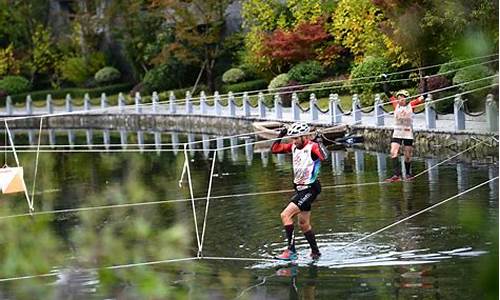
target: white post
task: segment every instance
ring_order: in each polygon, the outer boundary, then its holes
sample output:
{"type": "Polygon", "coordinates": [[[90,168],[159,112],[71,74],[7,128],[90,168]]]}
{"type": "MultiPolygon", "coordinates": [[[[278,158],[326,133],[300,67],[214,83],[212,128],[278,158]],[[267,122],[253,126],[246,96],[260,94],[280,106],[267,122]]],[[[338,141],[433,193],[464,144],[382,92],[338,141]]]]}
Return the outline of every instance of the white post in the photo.
{"type": "Polygon", "coordinates": [[[118,103],[119,111],[120,113],[124,113],[125,111],[125,99],[123,93],[119,93],[118,98],[118,103]]]}
{"type": "Polygon", "coordinates": [[[463,101],[461,98],[460,94],[455,95],[454,104],[454,116],[455,130],[464,130],[465,128],[465,114],[463,108],[463,101]]]}
{"type": "Polygon", "coordinates": [[[274,100],[275,114],[275,118],[279,120],[283,119],[282,118],[282,108],[280,95],[277,92],[274,96],[274,100]]]}
{"type": "Polygon", "coordinates": [[[72,100],[70,95],[69,92],[66,96],[65,100],[66,108],[66,112],[72,112],[72,100]]]}
{"type": "Polygon", "coordinates": [[[6,109],[7,115],[12,115],[13,111],[12,104],[12,100],[10,96],[7,96],[6,101],[6,109]]]}
{"type": "Polygon", "coordinates": [[[352,110],[353,120],[354,124],[360,124],[361,122],[361,114],[360,107],[359,98],[357,94],[354,94],[352,98],[352,110]]]}
{"type": "Polygon", "coordinates": [[[28,95],[26,99],[26,113],[27,115],[31,115],[33,114],[32,99],[30,95],[28,95]]]}
{"type": "Polygon", "coordinates": [[[134,99],[135,101],[136,113],[142,113],[142,111],[141,100],[142,100],[139,92],[136,92],[135,95],[134,99]]]}
{"type": "Polygon", "coordinates": [[[246,117],[250,117],[251,113],[251,109],[249,101],[250,101],[248,94],[248,92],[244,92],[242,102],[243,102],[243,106],[244,116],[246,117]]]}
{"type": "Polygon", "coordinates": [[[375,124],[377,126],[384,126],[385,122],[384,121],[384,112],[382,106],[383,104],[380,97],[380,94],[376,94],[375,96],[375,100],[374,104],[375,124]]]}
{"type": "Polygon", "coordinates": [[[262,92],[259,92],[258,97],[258,101],[259,117],[261,118],[265,118],[266,116],[266,109],[264,103],[264,96],[262,92]]]}
{"type": "Polygon", "coordinates": [[[206,100],[207,102],[206,96],[204,91],[201,91],[200,96],[200,110],[202,115],[207,115],[208,113],[207,105],[206,100]]]}
{"type": "Polygon", "coordinates": [[[222,116],[222,107],[220,101],[221,101],[220,96],[218,91],[215,91],[214,96],[214,101],[215,115],[218,116],[222,116]]]}
{"type": "Polygon", "coordinates": [[[311,93],[310,96],[310,102],[309,100],[310,106],[310,115],[311,121],[318,121],[318,111],[316,106],[317,102],[317,101],[316,97],[314,93],[311,93]]]}
{"type": "Polygon", "coordinates": [[[236,111],[235,100],[234,96],[232,92],[229,92],[228,96],[228,100],[229,114],[231,117],[235,117],[236,115],[236,111]]]}
{"type": "Polygon", "coordinates": [[[153,113],[158,113],[158,103],[159,99],[158,94],[155,90],[152,95],[152,107],[153,113]]]}
{"type": "Polygon", "coordinates": [[[337,124],[337,120],[336,115],[337,117],[337,111],[336,100],[338,99],[338,95],[336,94],[329,94],[329,108],[330,118],[331,124],[337,124]]]}
{"type": "Polygon", "coordinates": [[[294,121],[299,121],[301,112],[299,106],[299,100],[296,92],[295,92],[293,93],[292,94],[291,106],[292,112],[292,116],[294,121]]]}
{"type": "Polygon", "coordinates": [[[170,91],[169,96],[169,110],[171,114],[175,114],[176,112],[176,99],[174,94],[173,91],[170,91]]]}
{"type": "Polygon", "coordinates": [[[188,91],[186,91],[185,100],[185,113],[188,114],[192,114],[193,112],[193,105],[191,99],[191,93],[188,91]]]}
{"type": "Polygon", "coordinates": [[[90,98],[88,93],[85,93],[84,98],[84,110],[87,111],[91,109],[90,98]]]}
{"type": "Polygon", "coordinates": [[[486,108],[486,116],[489,127],[490,132],[498,132],[499,130],[498,124],[499,120],[499,112],[498,107],[496,103],[493,98],[493,94],[488,94],[487,96],[486,105],[485,110],[486,108]]]}
{"type": "Polygon", "coordinates": [[[50,94],[48,94],[46,98],[46,105],[48,114],[52,114],[53,112],[52,98],[50,94]]]}
{"type": "Polygon", "coordinates": [[[102,93],[101,96],[101,107],[102,109],[107,108],[107,98],[105,93],[102,93]]]}
{"type": "Polygon", "coordinates": [[[432,99],[432,95],[428,93],[425,104],[425,112],[426,128],[429,129],[435,129],[436,127],[436,113],[433,102],[431,104],[432,99]]]}

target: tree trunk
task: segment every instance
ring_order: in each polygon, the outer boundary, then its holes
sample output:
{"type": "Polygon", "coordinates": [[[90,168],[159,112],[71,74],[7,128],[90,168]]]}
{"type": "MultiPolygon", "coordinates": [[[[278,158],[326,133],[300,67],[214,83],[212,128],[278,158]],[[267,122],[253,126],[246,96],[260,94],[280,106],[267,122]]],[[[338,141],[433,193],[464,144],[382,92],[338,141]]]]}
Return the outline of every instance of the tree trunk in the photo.
{"type": "Polygon", "coordinates": [[[213,71],[214,67],[214,60],[208,60],[206,66],[206,82],[208,90],[209,93],[212,94],[215,92],[215,83],[213,71]]]}

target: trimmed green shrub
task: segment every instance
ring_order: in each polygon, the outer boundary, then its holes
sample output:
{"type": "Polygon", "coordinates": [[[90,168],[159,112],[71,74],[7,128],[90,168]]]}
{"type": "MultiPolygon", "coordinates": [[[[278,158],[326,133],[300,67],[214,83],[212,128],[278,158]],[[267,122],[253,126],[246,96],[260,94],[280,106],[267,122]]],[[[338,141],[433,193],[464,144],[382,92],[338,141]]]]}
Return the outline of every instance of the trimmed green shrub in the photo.
{"type": "Polygon", "coordinates": [[[456,62],[452,60],[452,61],[446,63],[442,65],[441,66],[438,72],[440,74],[450,80],[452,80],[455,75],[457,71],[456,70],[465,66],[467,66],[467,63],[461,62],[456,62]]]}
{"type": "MultiPolygon", "coordinates": [[[[456,74],[453,78],[453,84],[455,85],[459,84],[465,84],[459,87],[460,92],[464,92],[469,91],[483,87],[491,85],[491,79],[479,80],[480,79],[490,76],[492,73],[486,66],[480,65],[475,66],[460,70],[456,74]],[[472,83],[466,84],[467,83],[474,80],[478,80],[478,81],[472,83]]],[[[489,88],[485,88],[462,96],[463,99],[468,99],[467,106],[472,109],[475,109],[479,107],[484,104],[486,96],[489,92],[489,88]]]]}
{"type": "Polygon", "coordinates": [[[61,62],[59,66],[63,79],[68,81],[78,86],[82,86],[88,79],[91,79],[94,74],[105,65],[105,59],[102,53],[97,52],[92,54],[87,60],[83,57],[73,57],[67,58],[61,62]]]}
{"type": "Polygon", "coordinates": [[[289,79],[297,82],[301,84],[306,84],[316,82],[320,80],[322,76],[326,73],[322,65],[317,61],[307,61],[298,64],[291,69],[288,73],[289,79]]]}
{"type": "Polygon", "coordinates": [[[94,78],[98,84],[108,84],[117,80],[121,77],[121,73],[116,68],[112,67],[104,67],[95,73],[94,78]]]}
{"type": "Polygon", "coordinates": [[[278,75],[274,78],[271,81],[268,86],[268,90],[271,91],[272,91],[279,88],[287,86],[290,79],[287,73],[283,73],[283,74],[278,75]]]}
{"type": "Polygon", "coordinates": [[[237,84],[225,85],[222,88],[222,93],[227,93],[231,91],[231,92],[235,93],[249,91],[264,89],[268,86],[266,81],[262,79],[257,79],[259,80],[255,80],[238,83],[237,84]]]}
{"type": "Polygon", "coordinates": [[[145,75],[142,82],[143,84],[143,91],[147,93],[151,93],[155,91],[160,92],[165,91],[170,89],[174,86],[173,82],[169,79],[171,75],[170,72],[172,71],[168,64],[162,64],[148,71],[145,75]]]}
{"type": "Polygon", "coordinates": [[[11,95],[20,93],[25,92],[30,90],[31,86],[30,82],[28,80],[21,76],[4,76],[0,81],[0,90],[2,90],[8,94],[11,95]]]}
{"type": "Polygon", "coordinates": [[[238,68],[231,68],[224,73],[222,77],[222,81],[227,84],[232,84],[240,82],[245,79],[245,75],[244,71],[238,68]]]}
{"type": "Polygon", "coordinates": [[[379,74],[392,72],[392,69],[388,60],[382,57],[377,57],[367,56],[362,62],[358,64],[352,69],[349,84],[353,85],[350,88],[351,93],[355,93],[360,94],[360,98],[363,106],[368,106],[374,104],[374,92],[383,90],[382,84],[377,83],[379,74]],[[361,78],[365,78],[367,79],[359,79],[361,78]],[[373,77],[371,78],[366,78],[367,77],[373,77]]]}
{"type": "Polygon", "coordinates": [[[56,90],[44,90],[18,94],[12,96],[12,101],[16,103],[20,103],[25,102],[27,95],[31,95],[33,101],[45,100],[47,95],[47,94],[51,94],[53,99],[64,99],[68,93],[74,98],[78,98],[83,97],[87,92],[91,98],[100,97],[102,93],[105,93],[107,96],[117,94],[121,92],[127,93],[133,86],[132,84],[128,83],[122,83],[118,84],[100,87],[92,89],[73,88],[69,88],[56,90]]]}

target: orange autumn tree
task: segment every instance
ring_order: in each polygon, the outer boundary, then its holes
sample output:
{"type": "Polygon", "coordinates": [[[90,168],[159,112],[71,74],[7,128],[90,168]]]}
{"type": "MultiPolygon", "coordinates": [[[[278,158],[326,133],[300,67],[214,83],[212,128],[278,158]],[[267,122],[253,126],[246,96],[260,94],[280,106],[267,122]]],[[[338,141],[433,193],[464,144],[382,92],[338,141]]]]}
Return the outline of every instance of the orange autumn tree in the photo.
{"type": "Polygon", "coordinates": [[[302,22],[292,30],[277,29],[264,37],[263,44],[263,48],[261,55],[267,57],[269,62],[269,67],[273,72],[278,73],[286,72],[290,67],[302,61],[311,60],[317,60],[326,66],[332,64],[343,48],[335,44],[332,36],[324,28],[322,21],[315,23],[302,22]]]}

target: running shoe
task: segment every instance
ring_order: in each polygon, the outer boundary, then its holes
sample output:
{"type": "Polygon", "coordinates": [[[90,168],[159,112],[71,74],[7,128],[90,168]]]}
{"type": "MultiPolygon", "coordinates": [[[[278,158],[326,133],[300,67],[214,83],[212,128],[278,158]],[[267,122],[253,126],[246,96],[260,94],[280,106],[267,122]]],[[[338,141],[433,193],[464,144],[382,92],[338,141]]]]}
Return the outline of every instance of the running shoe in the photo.
{"type": "Polygon", "coordinates": [[[393,176],[385,180],[385,182],[390,182],[390,183],[394,182],[398,182],[401,181],[401,177],[396,175],[393,176]]]}
{"type": "Polygon", "coordinates": [[[413,175],[409,174],[407,174],[405,180],[406,181],[413,181],[415,178],[413,175]]]}
{"type": "Polygon", "coordinates": [[[320,258],[321,254],[320,252],[312,252],[311,251],[310,256],[313,260],[318,260],[320,258]]]}
{"type": "Polygon", "coordinates": [[[285,249],[282,254],[278,256],[276,256],[277,259],[284,260],[297,260],[297,254],[288,249],[285,249]]]}

